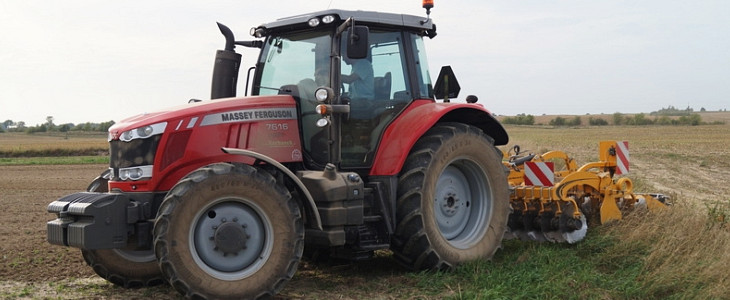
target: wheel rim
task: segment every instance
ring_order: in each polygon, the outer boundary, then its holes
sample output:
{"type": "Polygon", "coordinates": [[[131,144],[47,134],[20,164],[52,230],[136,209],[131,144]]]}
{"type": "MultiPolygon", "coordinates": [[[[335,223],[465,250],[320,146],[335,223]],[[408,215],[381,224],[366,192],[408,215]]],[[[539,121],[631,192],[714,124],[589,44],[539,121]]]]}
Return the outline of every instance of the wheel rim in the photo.
{"type": "Polygon", "coordinates": [[[261,268],[271,254],[273,243],[272,225],[260,207],[247,199],[237,198],[223,198],[212,202],[198,212],[191,227],[190,236],[190,250],[197,265],[211,276],[223,280],[237,280],[245,278],[253,274],[261,268]]]}
{"type": "Polygon", "coordinates": [[[437,181],[434,203],[434,214],[440,233],[452,246],[462,249],[467,249],[479,241],[482,237],[487,228],[491,214],[491,195],[487,176],[479,165],[471,160],[463,159],[457,159],[448,165],[441,173],[437,181]]]}

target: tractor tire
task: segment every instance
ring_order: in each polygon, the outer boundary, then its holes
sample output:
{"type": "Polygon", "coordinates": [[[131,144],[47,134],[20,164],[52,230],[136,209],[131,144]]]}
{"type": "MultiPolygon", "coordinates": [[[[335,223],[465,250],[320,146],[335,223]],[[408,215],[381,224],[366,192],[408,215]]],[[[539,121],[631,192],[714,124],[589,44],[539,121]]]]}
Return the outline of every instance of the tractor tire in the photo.
{"type": "MultiPolygon", "coordinates": [[[[165,283],[160,270],[153,250],[141,250],[109,249],[87,250],[81,249],[82,255],[85,261],[94,271],[97,275],[114,284],[126,288],[134,288],[154,286],[165,283]]],[[[108,191],[108,181],[110,177],[110,171],[106,170],[101,175],[94,179],[88,187],[86,191],[103,193],[108,191]]]]}
{"type": "Polygon", "coordinates": [[[85,261],[94,271],[97,275],[114,284],[126,288],[135,288],[156,286],[165,283],[160,270],[153,250],[142,251],[136,250],[110,249],[100,249],[96,250],[82,250],[82,254],[85,261]]]}
{"type": "Polygon", "coordinates": [[[479,259],[490,259],[500,246],[506,229],[510,208],[507,176],[507,171],[501,162],[501,156],[493,144],[493,140],[476,127],[460,123],[443,123],[435,126],[416,142],[405,163],[399,178],[396,209],[396,230],[392,245],[395,258],[406,267],[413,270],[445,270],[464,262],[479,259]]]}
{"type": "Polygon", "coordinates": [[[248,165],[217,163],[199,169],[189,174],[174,186],[162,203],[154,227],[154,248],[163,273],[170,284],[186,298],[211,299],[235,299],[268,298],[279,292],[295,273],[302,255],[304,244],[304,228],[299,206],[286,189],[279,185],[270,173],[248,165]]]}

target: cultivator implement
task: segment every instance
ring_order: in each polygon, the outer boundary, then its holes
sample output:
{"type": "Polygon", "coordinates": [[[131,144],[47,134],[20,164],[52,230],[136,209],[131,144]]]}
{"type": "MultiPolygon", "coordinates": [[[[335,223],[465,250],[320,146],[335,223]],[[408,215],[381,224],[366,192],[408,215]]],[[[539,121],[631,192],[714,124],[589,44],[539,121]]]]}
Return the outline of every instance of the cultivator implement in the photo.
{"type": "Polygon", "coordinates": [[[521,152],[519,146],[514,147],[504,155],[505,159],[504,163],[510,170],[508,177],[511,192],[510,203],[513,211],[509,218],[505,239],[518,238],[525,240],[576,243],[584,238],[589,224],[601,224],[620,219],[628,212],[641,208],[652,210],[663,207],[667,204],[668,197],[660,194],[634,193],[632,181],[626,177],[621,177],[629,172],[629,158],[628,143],[624,141],[601,141],[599,161],[588,163],[579,167],[574,160],[562,151],[550,151],[541,155],[521,152]]]}

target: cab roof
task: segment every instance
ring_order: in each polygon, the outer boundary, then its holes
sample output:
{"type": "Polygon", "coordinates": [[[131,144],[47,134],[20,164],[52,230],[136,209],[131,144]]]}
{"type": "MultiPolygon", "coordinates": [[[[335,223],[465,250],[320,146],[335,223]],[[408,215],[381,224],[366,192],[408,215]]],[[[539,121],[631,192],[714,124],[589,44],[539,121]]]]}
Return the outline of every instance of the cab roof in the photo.
{"type": "Polygon", "coordinates": [[[262,29],[266,32],[275,32],[295,30],[300,29],[311,28],[308,24],[309,20],[316,18],[320,18],[330,15],[335,17],[334,24],[340,24],[350,17],[352,17],[357,25],[375,25],[379,27],[389,27],[420,30],[421,31],[429,31],[435,33],[435,26],[430,18],[419,16],[400,14],[359,10],[355,11],[333,9],[304,14],[278,19],[272,22],[262,24],[256,29],[262,29]]]}

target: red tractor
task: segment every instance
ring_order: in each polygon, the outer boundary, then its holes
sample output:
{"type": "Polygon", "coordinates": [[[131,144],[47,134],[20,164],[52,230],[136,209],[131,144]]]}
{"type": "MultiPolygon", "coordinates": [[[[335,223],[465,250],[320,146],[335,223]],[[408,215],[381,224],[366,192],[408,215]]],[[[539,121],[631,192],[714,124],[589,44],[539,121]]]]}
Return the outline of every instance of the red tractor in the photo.
{"type": "Polygon", "coordinates": [[[431,82],[423,39],[436,37],[436,28],[429,17],[362,11],[328,10],[281,19],[251,29],[253,41],[236,41],[228,27],[218,24],[226,40],[225,49],[216,52],[211,101],[194,100],[186,105],[124,119],[109,129],[110,168],[92,182],[87,191],[65,196],[49,204],[48,210],[58,218],[47,223],[49,243],[80,248],[86,262],[103,278],[123,287],[147,286],[167,282],[187,298],[255,298],[274,295],[291,279],[304,252],[323,253],[337,258],[367,259],[378,249],[390,249],[398,262],[411,269],[446,269],[463,262],[492,256],[501,244],[511,210],[507,175],[498,146],[506,144],[509,136],[491,113],[478,104],[447,103],[459,90],[452,73],[443,71],[435,85],[431,82]],[[259,49],[260,54],[245,83],[252,96],[235,97],[241,56],[233,50],[237,46],[259,49]]]}

